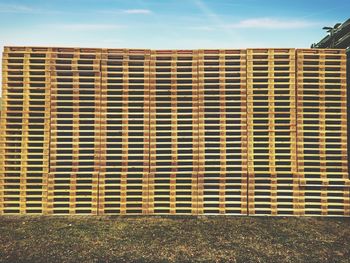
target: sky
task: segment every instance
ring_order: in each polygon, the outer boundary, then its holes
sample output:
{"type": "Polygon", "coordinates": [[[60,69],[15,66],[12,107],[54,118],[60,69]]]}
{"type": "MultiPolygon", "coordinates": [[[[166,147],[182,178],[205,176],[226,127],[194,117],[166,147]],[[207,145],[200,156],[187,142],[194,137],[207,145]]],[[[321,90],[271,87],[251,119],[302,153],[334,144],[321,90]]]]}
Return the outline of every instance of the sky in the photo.
{"type": "Polygon", "coordinates": [[[312,43],[317,42],[325,36],[326,32],[322,30],[322,26],[332,26],[338,22],[343,22],[350,17],[350,0],[341,0],[335,1],[323,0],[174,0],[0,0],[0,50],[5,46],[36,46],[81,47],[127,48],[164,49],[211,49],[269,47],[309,48],[312,43]]]}
{"type": "Polygon", "coordinates": [[[322,26],[331,26],[338,22],[343,22],[350,17],[350,0],[331,1],[319,0],[294,0],[290,1],[276,0],[31,0],[0,0],[0,48],[6,45],[92,47],[129,48],[174,49],[219,48],[280,47],[308,47],[322,38],[325,34],[322,26]]]}

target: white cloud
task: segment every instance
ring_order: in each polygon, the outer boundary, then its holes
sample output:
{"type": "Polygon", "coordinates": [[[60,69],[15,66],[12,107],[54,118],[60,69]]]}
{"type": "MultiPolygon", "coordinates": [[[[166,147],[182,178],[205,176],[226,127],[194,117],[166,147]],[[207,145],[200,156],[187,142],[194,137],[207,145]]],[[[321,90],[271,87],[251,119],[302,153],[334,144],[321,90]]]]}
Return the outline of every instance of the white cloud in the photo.
{"type": "Polygon", "coordinates": [[[0,13],[31,13],[35,11],[36,10],[32,8],[24,5],[10,4],[0,4],[0,13]]]}
{"type": "Polygon", "coordinates": [[[238,23],[225,25],[226,28],[244,28],[277,29],[289,29],[304,28],[318,25],[318,23],[308,21],[304,20],[293,19],[291,20],[285,20],[273,18],[250,18],[252,19],[247,19],[239,21],[238,23]]]}
{"type": "Polygon", "coordinates": [[[212,26],[194,26],[190,27],[187,27],[187,29],[198,31],[213,31],[217,29],[216,27],[212,26]]]}
{"type": "Polygon", "coordinates": [[[86,31],[101,30],[105,30],[118,29],[125,28],[125,26],[113,24],[58,24],[56,25],[52,25],[53,27],[57,29],[61,29],[75,31],[86,31]]]}
{"type": "Polygon", "coordinates": [[[126,10],[120,9],[112,9],[110,10],[102,10],[96,11],[102,14],[109,14],[116,15],[120,14],[133,15],[150,15],[154,13],[151,10],[147,9],[124,9],[126,10]]]}
{"type": "Polygon", "coordinates": [[[122,10],[123,13],[128,14],[138,14],[147,15],[152,13],[152,11],[148,9],[125,9],[127,10],[122,10]]]}

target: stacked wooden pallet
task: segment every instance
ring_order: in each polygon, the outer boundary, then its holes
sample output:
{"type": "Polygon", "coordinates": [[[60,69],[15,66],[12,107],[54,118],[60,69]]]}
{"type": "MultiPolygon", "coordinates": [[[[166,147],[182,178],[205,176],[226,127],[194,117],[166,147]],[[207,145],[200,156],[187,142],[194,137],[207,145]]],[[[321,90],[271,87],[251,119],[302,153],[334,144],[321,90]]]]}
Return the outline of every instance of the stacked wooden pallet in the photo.
{"type": "Polygon", "coordinates": [[[48,48],[5,48],[3,56],[3,81],[2,85],[3,99],[1,124],[0,195],[0,213],[10,214],[15,213],[25,214],[44,213],[46,209],[47,180],[48,172],[50,100],[50,73],[48,48]]]}
{"type": "Polygon", "coordinates": [[[346,55],[344,50],[302,50],[297,50],[297,88],[298,114],[297,118],[298,140],[298,163],[301,189],[300,202],[301,214],[312,215],[350,215],[349,188],[350,184],[348,170],[347,147],[347,116],[346,83],[346,55]]]}
{"type": "Polygon", "coordinates": [[[298,190],[298,181],[296,159],[296,127],[295,88],[295,50],[291,49],[247,49],[247,113],[248,127],[248,160],[249,214],[276,215],[286,215],[297,214],[298,190]]]}
{"type": "Polygon", "coordinates": [[[150,65],[150,150],[149,213],[154,214],[197,214],[197,183],[198,155],[198,106],[197,51],[186,51],[159,50],[152,51],[150,65]]]}
{"type": "Polygon", "coordinates": [[[101,79],[100,67],[101,51],[96,49],[53,48],[51,52],[51,84],[48,88],[51,92],[51,104],[50,169],[48,193],[48,214],[97,214],[97,200],[99,163],[100,139],[100,85],[101,79]]]}
{"type": "Polygon", "coordinates": [[[102,143],[101,148],[99,186],[99,214],[139,214],[148,212],[148,186],[149,164],[149,67],[150,50],[107,49],[102,51],[101,70],[102,74],[101,99],[101,137],[102,143]]]}
{"type": "Polygon", "coordinates": [[[210,214],[247,214],[247,157],[246,96],[246,50],[200,50],[198,61],[199,87],[199,139],[200,143],[199,170],[199,193],[201,197],[199,205],[199,213],[210,214]]]}
{"type": "Polygon", "coordinates": [[[244,50],[151,50],[6,47],[3,58],[3,97],[0,144],[0,214],[161,214],[296,215],[350,216],[350,185],[347,155],[346,58],[343,50],[248,49],[244,50]]]}

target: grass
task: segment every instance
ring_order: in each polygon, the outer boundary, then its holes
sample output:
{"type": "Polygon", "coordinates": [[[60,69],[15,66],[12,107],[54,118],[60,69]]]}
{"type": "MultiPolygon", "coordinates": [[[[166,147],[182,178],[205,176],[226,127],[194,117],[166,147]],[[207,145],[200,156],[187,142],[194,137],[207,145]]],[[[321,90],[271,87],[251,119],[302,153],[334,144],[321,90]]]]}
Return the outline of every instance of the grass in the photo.
{"type": "Polygon", "coordinates": [[[255,217],[181,217],[116,217],[112,218],[100,217],[16,217],[2,216],[0,220],[0,262],[311,262],[350,262],[350,219],[322,218],[277,218],[255,217]]]}

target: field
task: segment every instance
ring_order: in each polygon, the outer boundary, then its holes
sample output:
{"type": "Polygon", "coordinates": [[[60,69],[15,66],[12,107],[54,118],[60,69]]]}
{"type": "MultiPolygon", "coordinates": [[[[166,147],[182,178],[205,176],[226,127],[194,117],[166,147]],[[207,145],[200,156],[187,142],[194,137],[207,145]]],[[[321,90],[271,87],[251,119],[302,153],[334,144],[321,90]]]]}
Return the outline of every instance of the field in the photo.
{"type": "Polygon", "coordinates": [[[2,216],[0,220],[0,262],[350,262],[350,219],[328,218],[277,218],[255,217],[39,217],[33,216],[19,217],[2,216]]]}

